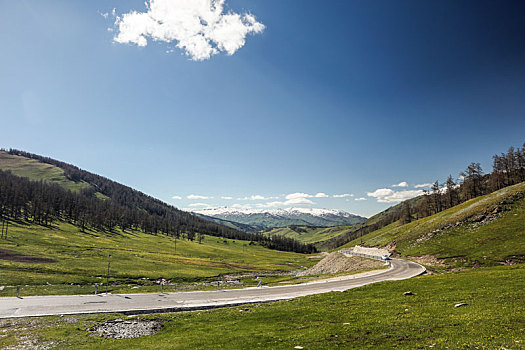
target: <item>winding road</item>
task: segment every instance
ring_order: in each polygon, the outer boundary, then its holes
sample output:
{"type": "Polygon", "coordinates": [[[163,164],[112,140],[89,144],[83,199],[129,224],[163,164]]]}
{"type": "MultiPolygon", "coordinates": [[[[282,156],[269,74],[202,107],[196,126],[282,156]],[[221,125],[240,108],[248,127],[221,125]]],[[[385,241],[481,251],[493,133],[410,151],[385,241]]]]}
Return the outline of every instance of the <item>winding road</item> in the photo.
{"type": "Polygon", "coordinates": [[[302,284],[282,286],[223,290],[214,291],[183,292],[159,294],[152,293],[144,294],[107,294],[60,296],[8,297],[0,298],[0,318],[80,314],[105,313],[111,312],[129,314],[136,314],[162,312],[174,312],[206,309],[261,302],[267,302],[335,291],[343,291],[353,288],[381,281],[407,279],[421,274],[425,271],[424,267],[416,263],[399,259],[392,259],[390,269],[369,272],[302,284]]]}

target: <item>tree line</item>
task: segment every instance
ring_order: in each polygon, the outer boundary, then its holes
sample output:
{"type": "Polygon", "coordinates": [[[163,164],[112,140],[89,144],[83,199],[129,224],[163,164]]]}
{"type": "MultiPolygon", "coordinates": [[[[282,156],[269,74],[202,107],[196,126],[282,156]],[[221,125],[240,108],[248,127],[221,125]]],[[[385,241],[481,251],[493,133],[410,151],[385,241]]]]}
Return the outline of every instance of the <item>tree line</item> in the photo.
{"type": "Polygon", "coordinates": [[[460,173],[456,181],[450,174],[445,182],[434,181],[429,190],[425,190],[423,195],[403,202],[369,219],[363,224],[355,225],[353,230],[344,235],[335,238],[327,242],[328,246],[334,248],[347,243],[366,234],[386,226],[394,222],[399,221],[403,224],[438,213],[474,198],[491,193],[505,187],[525,181],[525,143],[522,148],[510,147],[506,153],[497,154],[493,156],[492,172],[485,175],[480,163],[470,163],[465,170],[460,173]]]}
{"type": "Polygon", "coordinates": [[[62,162],[28,153],[11,149],[10,154],[38,160],[62,168],[69,179],[73,181],[84,181],[90,184],[90,188],[75,192],[66,189],[57,184],[40,181],[33,181],[0,170],[0,222],[5,222],[7,217],[17,221],[30,221],[44,226],[60,220],[69,222],[79,227],[81,231],[88,229],[111,232],[119,228],[124,231],[129,230],[139,230],[149,234],[162,234],[190,240],[201,239],[204,234],[214,236],[256,242],[267,248],[304,253],[315,252],[315,247],[281,236],[267,237],[261,234],[250,234],[212,222],[176,208],[136,190],[62,162]],[[109,199],[100,199],[95,196],[98,191],[109,199]]]}

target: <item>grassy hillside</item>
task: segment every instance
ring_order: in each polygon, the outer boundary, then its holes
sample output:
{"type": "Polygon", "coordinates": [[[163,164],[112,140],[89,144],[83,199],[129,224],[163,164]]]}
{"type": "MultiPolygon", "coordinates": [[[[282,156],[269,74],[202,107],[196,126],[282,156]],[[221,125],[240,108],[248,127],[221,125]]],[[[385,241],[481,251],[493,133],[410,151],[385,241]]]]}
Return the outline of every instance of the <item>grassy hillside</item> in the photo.
{"type": "MultiPolygon", "coordinates": [[[[66,286],[72,284],[90,285],[85,292],[92,293],[92,284],[105,282],[109,254],[111,254],[111,274],[110,284],[139,285],[150,285],[159,278],[164,278],[173,282],[188,282],[214,279],[221,274],[251,271],[256,272],[301,269],[301,266],[310,266],[317,262],[304,255],[267,249],[258,245],[250,245],[248,241],[231,240],[217,237],[205,236],[201,245],[197,241],[177,240],[176,247],[173,238],[142,233],[117,231],[113,233],[87,232],[82,234],[77,227],[62,222],[51,228],[11,223],[7,240],[0,239],[0,285],[22,285],[26,292],[32,294],[54,294],[61,293],[57,285],[66,286]],[[56,287],[42,288],[49,283],[56,287]],[[46,261],[40,259],[50,259],[55,262],[46,261]]],[[[0,296],[7,294],[7,289],[0,292],[0,296]]],[[[64,293],[75,292],[64,289],[64,293]]]]}
{"type": "Polygon", "coordinates": [[[37,160],[15,155],[12,155],[4,151],[0,151],[0,169],[6,171],[11,171],[11,173],[17,176],[29,178],[32,181],[38,181],[42,180],[46,182],[55,183],[66,189],[76,192],[91,187],[88,183],[81,181],[76,182],[68,179],[63,169],[49,164],[43,163],[37,160]]]}
{"type": "Polygon", "coordinates": [[[198,216],[204,219],[232,228],[245,232],[256,232],[264,229],[264,227],[260,226],[250,225],[232,221],[222,219],[209,216],[200,214],[195,214],[198,216]]]}
{"type": "Polygon", "coordinates": [[[525,183],[520,183],[500,190],[485,196],[475,198],[459,205],[434,215],[403,225],[397,222],[368,234],[345,245],[352,246],[362,242],[369,246],[384,246],[395,243],[395,250],[405,256],[413,256],[432,255],[439,258],[447,259],[451,262],[472,264],[476,263],[485,264],[491,264],[508,261],[525,261],[525,201],[523,197],[525,193],[525,183]]]}
{"type": "Polygon", "coordinates": [[[300,226],[289,226],[287,227],[279,228],[275,228],[271,230],[264,232],[264,234],[269,235],[279,235],[296,239],[302,242],[307,243],[315,243],[313,244],[321,243],[326,240],[333,238],[351,231],[354,226],[326,227],[300,226]]]}
{"type": "Polygon", "coordinates": [[[525,277],[525,265],[515,265],[420,277],[404,281],[384,282],[350,290],[343,293],[338,292],[267,304],[258,304],[218,310],[145,316],[139,318],[164,321],[161,331],[154,335],[131,339],[107,339],[89,335],[89,329],[99,322],[116,318],[128,319],[123,315],[98,315],[67,317],[51,317],[0,321],[0,347],[12,345],[21,341],[63,349],[70,348],[95,349],[128,349],[132,348],[151,349],[292,349],[297,346],[308,349],[348,348],[401,349],[523,349],[525,345],[525,295],[522,290],[525,277]],[[402,294],[409,289],[415,295],[407,296],[402,294]],[[462,307],[453,307],[458,303],[467,303],[462,307]]]}

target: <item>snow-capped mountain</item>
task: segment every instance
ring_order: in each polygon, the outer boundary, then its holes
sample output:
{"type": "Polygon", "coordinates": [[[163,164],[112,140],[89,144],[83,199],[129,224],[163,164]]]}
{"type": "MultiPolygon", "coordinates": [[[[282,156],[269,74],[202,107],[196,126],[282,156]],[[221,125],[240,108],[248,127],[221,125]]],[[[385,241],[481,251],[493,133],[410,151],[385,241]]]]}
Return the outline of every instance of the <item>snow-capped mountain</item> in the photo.
{"type": "Polygon", "coordinates": [[[246,225],[259,229],[263,229],[293,225],[325,226],[326,227],[332,226],[351,225],[363,222],[367,219],[341,210],[331,209],[304,208],[266,209],[241,209],[226,207],[220,207],[195,211],[196,214],[205,217],[218,219],[246,225]]]}

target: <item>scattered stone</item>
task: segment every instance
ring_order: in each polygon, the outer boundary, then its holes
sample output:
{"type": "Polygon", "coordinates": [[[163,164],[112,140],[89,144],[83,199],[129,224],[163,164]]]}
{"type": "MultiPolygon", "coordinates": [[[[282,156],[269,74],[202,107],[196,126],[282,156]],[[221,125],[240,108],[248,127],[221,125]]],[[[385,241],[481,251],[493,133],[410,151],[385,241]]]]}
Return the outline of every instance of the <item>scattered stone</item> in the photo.
{"type": "Polygon", "coordinates": [[[344,323],[342,324],[344,325],[350,325],[350,323],[346,322],[344,323]]]}
{"type": "Polygon", "coordinates": [[[455,304],[454,308],[455,306],[456,308],[468,305],[467,303],[457,303],[459,304],[455,304]]]}
{"type": "Polygon", "coordinates": [[[414,295],[411,291],[407,291],[402,294],[406,296],[410,295],[414,295]]]}
{"type": "Polygon", "coordinates": [[[147,335],[152,335],[160,331],[162,327],[162,322],[155,320],[146,320],[136,319],[128,320],[116,319],[97,324],[89,330],[93,335],[97,335],[104,338],[125,339],[136,338],[147,335]]]}
{"type": "Polygon", "coordinates": [[[3,291],[5,287],[6,286],[0,286],[0,291],[3,291]]]}
{"type": "Polygon", "coordinates": [[[301,346],[295,346],[294,349],[303,349],[303,347],[301,346]]]}

